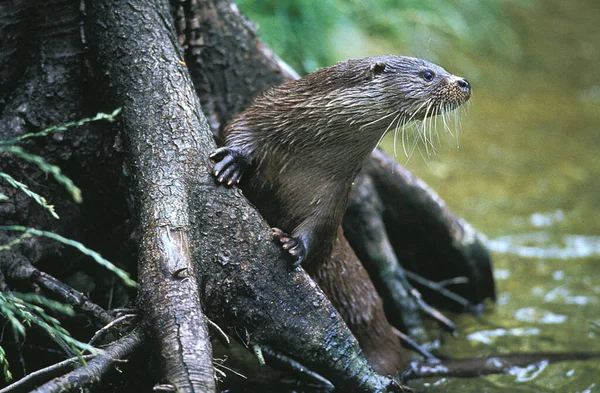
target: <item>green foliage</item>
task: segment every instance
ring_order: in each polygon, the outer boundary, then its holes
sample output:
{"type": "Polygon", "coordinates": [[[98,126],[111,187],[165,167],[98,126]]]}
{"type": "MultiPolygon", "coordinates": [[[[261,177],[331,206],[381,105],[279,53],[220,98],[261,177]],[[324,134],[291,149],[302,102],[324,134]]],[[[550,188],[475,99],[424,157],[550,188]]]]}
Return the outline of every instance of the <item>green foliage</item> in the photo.
{"type": "MultiPolygon", "coordinates": [[[[109,114],[99,113],[92,118],[87,118],[57,126],[53,126],[36,133],[29,133],[7,141],[0,141],[0,153],[10,154],[35,165],[44,172],[53,176],[57,182],[63,185],[70,194],[74,201],[80,203],[82,198],[80,189],[74,185],[72,181],[66,176],[62,174],[60,168],[54,165],[48,163],[41,157],[27,153],[22,148],[13,145],[19,142],[26,139],[46,136],[53,133],[66,131],[71,128],[95,121],[101,120],[114,121],[116,116],[120,113],[120,108],[109,114]]],[[[59,218],[54,210],[53,206],[48,204],[45,198],[29,190],[27,186],[11,177],[11,176],[0,171],[0,179],[4,180],[13,187],[23,192],[34,200],[48,211],[55,218],[59,218]]],[[[7,197],[0,193],[0,200],[7,197]]]]}
{"type": "Polygon", "coordinates": [[[0,364],[2,368],[4,379],[7,382],[12,380],[12,374],[9,370],[9,363],[6,357],[6,355],[4,350],[0,345],[0,364]]]}
{"type": "Polygon", "coordinates": [[[66,123],[61,125],[53,126],[47,128],[41,131],[34,133],[29,133],[10,140],[4,141],[0,141],[0,146],[14,145],[16,143],[26,139],[46,136],[53,133],[62,132],[69,130],[71,128],[92,122],[102,120],[106,120],[112,122],[114,121],[116,117],[120,112],[122,108],[118,108],[111,113],[112,114],[99,113],[95,116],[91,118],[86,118],[76,121],[66,123]]]}
{"type": "Polygon", "coordinates": [[[449,53],[449,48],[467,51],[478,50],[490,50],[512,57],[519,55],[519,45],[506,10],[515,1],[511,0],[481,2],[464,0],[324,0],[320,1],[302,0],[238,0],[239,7],[252,20],[260,25],[259,34],[283,60],[302,73],[312,72],[315,68],[332,64],[342,58],[359,55],[366,52],[383,54],[391,53],[419,56],[435,61],[449,53]]]}
{"type": "MultiPolygon", "coordinates": [[[[81,356],[83,350],[93,353],[99,353],[93,346],[81,342],[71,337],[68,331],[61,326],[59,321],[46,311],[72,316],[74,313],[71,307],[36,294],[0,292],[0,313],[14,332],[17,337],[26,338],[26,329],[33,326],[37,326],[44,330],[61,348],[68,356],[81,356]]],[[[12,376],[8,368],[9,364],[5,356],[4,348],[0,347],[0,364],[2,364],[3,374],[6,381],[10,381],[12,376]]]]}
{"type": "Polygon", "coordinates": [[[53,205],[48,204],[45,198],[36,193],[32,191],[24,184],[16,180],[6,173],[0,172],[0,179],[4,179],[8,184],[21,191],[25,194],[30,197],[40,205],[49,211],[54,218],[58,219],[59,217],[56,213],[53,205]]]}
{"type": "MultiPolygon", "coordinates": [[[[38,326],[50,336],[68,356],[81,356],[82,349],[97,354],[96,349],[71,337],[68,331],[63,328],[58,320],[52,316],[48,312],[72,316],[74,312],[70,306],[51,300],[37,294],[20,294],[8,292],[0,292],[0,313],[14,332],[16,337],[25,338],[27,328],[38,326]]],[[[0,141],[0,154],[11,155],[36,166],[44,172],[54,177],[57,182],[65,187],[75,202],[80,203],[82,198],[80,189],[66,176],[62,174],[60,168],[47,162],[41,157],[26,152],[16,144],[26,139],[46,136],[53,133],[66,131],[74,127],[94,121],[103,120],[113,121],[121,109],[117,109],[110,114],[99,113],[94,117],[47,128],[39,132],[26,134],[10,140],[0,141]]],[[[76,248],[82,253],[91,257],[96,262],[115,274],[123,280],[125,284],[133,287],[137,285],[126,272],[118,268],[96,252],[89,249],[79,242],[68,239],[51,232],[20,226],[0,226],[0,230],[21,232],[21,235],[6,244],[0,245],[0,251],[6,250],[20,243],[25,239],[34,236],[44,236],[76,248]]],[[[8,174],[0,171],[0,179],[29,197],[45,209],[55,218],[59,218],[54,209],[44,197],[30,190],[27,185],[15,179],[8,174]]],[[[10,381],[12,377],[4,349],[0,346],[0,363],[5,381],[10,381]]],[[[0,202],[9,198],[5,195],[0,193],[0,202]]]]}
{"type": "MultiPolygon", "coordinates": [[[[76,202],[81,202],[81,192],[68,177],[62,174],[60,168],[47,162],[41,157],[27,153],[14,144],[26,139],[46,136],[53,133],[66,131],[71,128],[95,121],[102,120],[114,121],[116,116],[120,113],[120,108],[109,114],[99,113],[95,116],[57,126],[53,126],[36,133],[29,133],[7,141],[0,141],[0,153],[10,154],[35,165],[44,172],[52,175],[56,181],[64,186],[76,202]]],[[[5,245],[0,245],[0,252],[20,243],[25,238],[33,236],[44,236],[76,248],[84,254],[93,258],[96,262],[105,267],[123,280],[126,285],[134,287],[138,285],[129,277],[128,273],[117,267],[96,252],[89,249],[82,244],[53,233],[32,228],[28,228],[21,226],[1,226],[0,230],[7,230],[24,232],[21,236],[5,245]]],[[[13,187],[26,194],[52,214],[54,218],[59,218],[52,205],[48,204],[44,197],[30,190],[28,186],[18,181],[8,174],[0,171],[0,178],[13,187]]],[[[0,199],[7,197],[0,193],[0,199]]]]}
{"type": "Polygon", "coordinates": [[[309,0],[297,0],[293,1],[269,0],[260,1],[250,0],[240,0],[238,3],[242,11],[260,26],[259,32],[261,36],[274,50],[281,57],[300,73],[307,73],[318,67],[331,62],[331,58],[325,38],[334,27],[340,13],[335,8],[335,2],[330,0],[315,1],[309,0]]]}
{"type": "MultiPolygon", "coordinates": [[[[104,258],[98,253],[86,247],[81,243],[61,236],[51,232],[20,226],[0,226],[0,230],[24,232],[22,237],[21,235],[21,240],[27,236],[42,236],[56,240],[66,245],[74,247],[84,254],[90,256],[96,262],[121,278],[126,285],[133,287],[137,286],[136,282],[131,279],[128,273],[116,266],[104,258]]],[[[0,244],[0,251],[7,246],[8,245],[2,246],[0,244]]]]}
{"type": "MultiPolygon", "coordinates": [[[[69,178],[62,174],[60,168],[57,166],[47,163],[42,157],[24,152],[19,146],[0,146],[0,151],[2,151],[20,158],[24,161],[34,164],[41,170],[46,173],[51,174],[57,182],[63,185],[77,203],[81,203],[81,192],[79,188],[75,186],[69,178]]],[[[42,204],[44,207],[53,212],[47,205],[42,204]]],[[[55,218],[58,218],[55,212],[54,214],[55,218]]]]}

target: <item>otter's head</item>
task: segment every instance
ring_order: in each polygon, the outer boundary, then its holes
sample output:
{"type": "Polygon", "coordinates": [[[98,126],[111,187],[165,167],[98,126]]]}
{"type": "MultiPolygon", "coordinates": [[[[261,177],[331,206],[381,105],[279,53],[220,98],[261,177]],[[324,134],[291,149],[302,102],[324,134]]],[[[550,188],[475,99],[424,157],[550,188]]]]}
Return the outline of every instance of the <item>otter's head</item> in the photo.
{"type": "Polygon", "coordinates": [[[435,115],[455,109],[470,99],[471,93],[471,87],[467,80],[449,73],[439,66],[418,58],[395,56],[381,56],[370,58],[370,68],[371,78],[388,92],[393,102],[387,100],[384,104],[392,110],[396,109],[401,111],[405,120],[421,120],[426,117],[435,115]],[[395,106],[393,101],[398,102],[395,106]]]}

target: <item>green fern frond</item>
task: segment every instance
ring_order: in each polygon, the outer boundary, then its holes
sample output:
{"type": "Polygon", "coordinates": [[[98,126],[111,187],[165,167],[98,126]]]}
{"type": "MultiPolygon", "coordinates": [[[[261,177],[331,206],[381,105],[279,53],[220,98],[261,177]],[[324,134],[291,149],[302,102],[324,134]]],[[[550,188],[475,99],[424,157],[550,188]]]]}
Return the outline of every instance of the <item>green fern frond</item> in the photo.
{"type": "Polygon", "coordinates": [[[2,367],[4,379],[7,383],[8,382],[12,380],[12,374],[9,370],[9,363],[6,357],[6,355],[4,350],[1,345],[0,348],[0,364],[2,367]]]}
{"type": "Polygon", "coordinates": [[[26,161],[38,166],[43,172],[50,174],[55,178],[57,182],[65,186],[66,190],[70,193],[75,202],[80,203],[82,199],[81,196],[81,191],[69,178],[62,174],[61,170],[58,166],[47,163],[42,157],[24,152],[24,150],[17,146],[0,146],[0,150],[18,157],[25,161],[26,161]]]}
{"type": "MultiPolygon", "coordinates": [[[[74,314],[73,310],[68,306],[46,298],[37,294],[32,294],[10,293],[4,292],[0,294],[0,310],[9,324],[20,337],[26,337],[26,327],[37,326],[44,330],[59,346],[68,356],[82,356],[82,350],[98,353],[97,349],[90,345],[79,341],[70,336],[69,332],[61,326],[60,321],[47,313],[46,308],[50,310],[71,316],[74,314]]],[[[3,366],[7,367],[8,363],[6,360],[3,366]]],[[[0,364],[2,361],[2,356],[0,353],[0,364]]],[[[5,378],[8,376],[5,371],[5,378]]]]}
{"type": "Polygon", "coordinates": [[[75,314],[71,307],[62,303],[45,297],[35,293],[13,293],[14,296],[17,297],[27,303],[40,305],[54,312],[61,313],[68,316],[74,316],[75,314]]]}
{"type": "Polygon", "coordinates": [[[137,283],[131,279],[128,273],[117,267],[109,261],[104,258],[98,253],[84,246],[82,243],[72,240],[51,232],[20,226],[0,226],[0,230],[24,232],[36,236],[42,236],[56,240],[66,245],[74,247],[84,254],[89,256],[95,260],[99,264],[115,274],[122,279],[125,284],[132,287],[137,287],[137,283]]]}
{"type": "MultiPolygon", "coordinates": [[[[75,202],[79,203],[82,201],[81,190],[66,176],[62,173],[60,168],[45,161],[42,157],[25,152],[22,148],[13,145],[23,140],[30,138],[46,136],[52,133],[65,131],[70,128],[82,125],[91,122],[101,120],[114,121],[116,116],[120,113],[121,107],[109,114],[99,113],[91,118],[87,118],[61,125],[49,127],[39,132],[26,134],[10,140],[0,141],[0,154],[2,152],[13,155],[23,160],[31,163],[37,166],[44,172],[52,175],[58,183],[64,185],[66,189],[70,194],[75,202]]],[[[0,177],[4,178],[10,184],[14,187],[24,192],[42,206],[48,210],[55,218],[59,218],[54,210],[52,205],[47,204],[46,200],[41,196],[29,190],[27,186],[17,181],[8,175],[0,172],[0,177]]],[[[0,194],[0,201],[7,198],[4,194],[0,194]]]]}
{"type": "MultiPolygon", "coordinates": [[[[20,190],[44,208],[49,211],[54,218],[58,219],[59,217],[55,211],[53,205],[49,205],[44,197],[30,190],[29,190],[28,186],[18,181],[11,176],[5,173],[0,172],[0,178],[3,179],[13,187],[20,190]]],[[[1,196],[5,196],[0,194],[0,200],[2,200],[1,196]]]]}
{"type": "Polygon", "coordinates": [[[62,125],[54,126],[49,127],[41,131],[35,133],[31,133],[25,134],[10,140],[4,141],[0,141],[0,146],[14,145],[16,143],[29,138],[40,137],[46,136],[52,133],[61,132],[68,130],[70,128],[82,125],[91,122],[101,120],[106,120],[111,122],[115,120],[116,116],[121,112],[121,108],[117,108],[116,110],[109,114],[99,113],[95,116],[91,118],[87,118],[76,121],[66,123],[62,125]]]}

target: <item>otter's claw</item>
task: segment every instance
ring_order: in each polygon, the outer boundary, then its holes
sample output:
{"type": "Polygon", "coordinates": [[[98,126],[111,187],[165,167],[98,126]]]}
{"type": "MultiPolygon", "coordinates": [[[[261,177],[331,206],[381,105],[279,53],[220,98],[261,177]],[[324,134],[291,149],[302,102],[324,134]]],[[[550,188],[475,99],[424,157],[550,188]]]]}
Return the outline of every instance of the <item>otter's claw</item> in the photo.
{"type": "Polygon", "coordinates": [[[215,162],[214,169],[214,175],[220,183],[226,184],[230,186],[239,182],[243,172],[249,164],[246,158],[236,150],[228,147],[223,147],[218,149],[209,156],[215,162]]]}
{"type": "Polygon", "coordinates": [[[287,251],[292,257],[293,261],[292,265],[296,267],[300,265],[304,259],[306,252],[305,248],[301,240],[295,238],[277,228],[272,228],[272,235],[274,239],[278,239],[281,244],[283,249],[287,251]]]}

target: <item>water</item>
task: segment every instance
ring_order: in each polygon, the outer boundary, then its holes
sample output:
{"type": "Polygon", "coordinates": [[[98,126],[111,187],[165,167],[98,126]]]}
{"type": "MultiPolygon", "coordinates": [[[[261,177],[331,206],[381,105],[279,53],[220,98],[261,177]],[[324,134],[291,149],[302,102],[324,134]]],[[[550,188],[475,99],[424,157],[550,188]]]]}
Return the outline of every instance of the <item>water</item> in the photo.
{"type": "MultiPolygon", "coordinates": [[[[488,236],[488,246],[493,250],[499,299],[496,306],[479,318],[467,315],[453,316],[460,331],[459,339],[444,338],[442,353],[456,358],[525,351],[600,351],[600,91],[600,1],[549,1],[531,3],[526,7],[505,3],[520,42],[520,53],[515,60],[499,54],[459,54],[469,58],[460,60],[449,55],[439,61],[452,71],[472,80],[474,95],[466,116],[462,120],[462,132],[457,142],[454,137],[442,135],[437,154],[429,155],[422,149],[425,160],[416,152],[406,165],[436,190],[455,213],[463,217],[488,236]]],[[[567,362],[513,370],[508,374],[477,378],[416,381],[412,386],[426,392],[600,392],[600,359],[581,362],[567,362]]],[[[392,138],[387,138],[383,147],[392,153],[392,138]]],[[[406,158],[399,147],[397,160],[404,163],[406,158]]]]}

